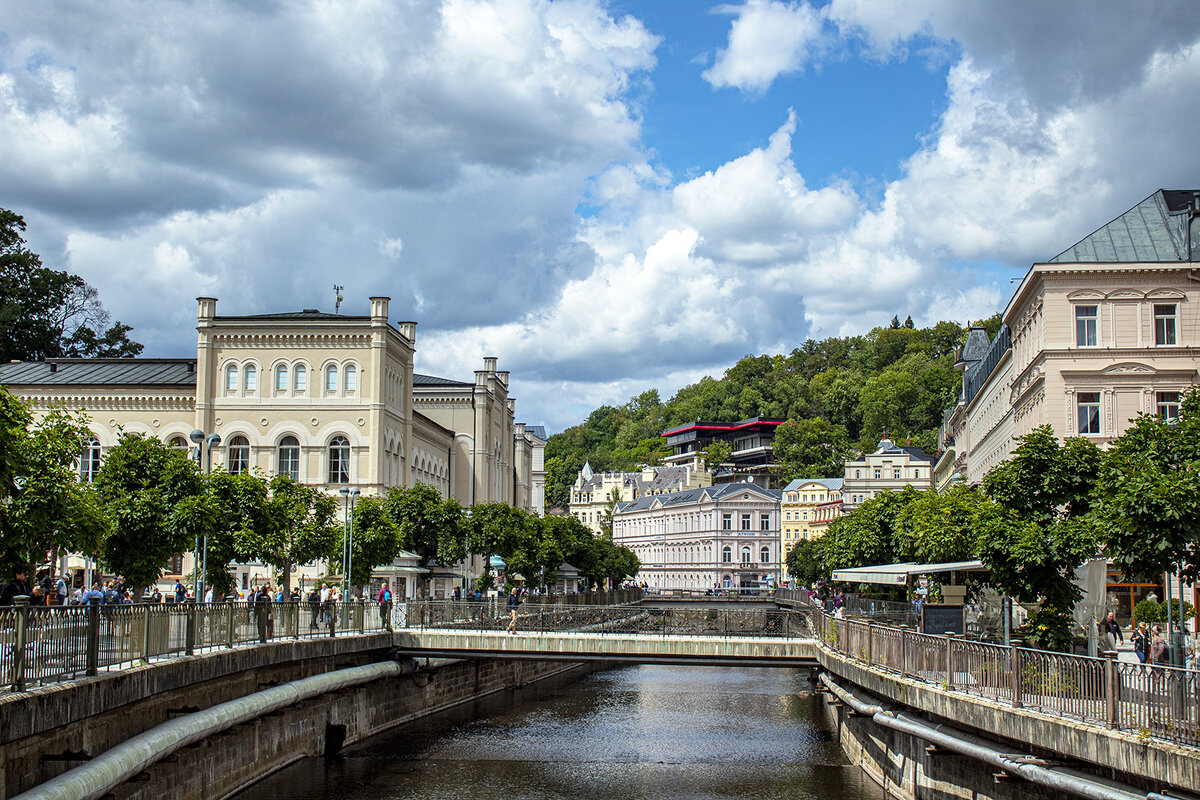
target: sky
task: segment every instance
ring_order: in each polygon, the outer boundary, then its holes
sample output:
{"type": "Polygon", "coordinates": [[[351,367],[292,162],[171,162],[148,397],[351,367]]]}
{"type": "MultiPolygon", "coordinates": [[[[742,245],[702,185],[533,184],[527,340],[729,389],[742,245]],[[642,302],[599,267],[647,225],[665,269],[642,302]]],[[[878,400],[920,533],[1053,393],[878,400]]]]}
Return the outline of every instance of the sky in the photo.
{"type": "Polygon", "coordinates": [[[858,334],[910,314],[918,325],[979,319],[1001,309],[1030,263],[1051,258],[1159,188],[1200,188],[1200,4],[1190,0],[946,0],[704,3],[687,0],[387,0],[32,3],[0,0],[0,205],[26,217],[28,242],[48,266],[82,275],[150,356],[194,356],[196,296],[214,296],[222,316],[334,307],[334,284],[344,286],[343,314],[368,314],[370,295],[390,296],[392,320],[417,320],[417,371],[467,381],[490,355],[510,372],[518,420],[555,432],[652,387],[664,396],[749,354],[788,353],[807,339],[858,334]]]}

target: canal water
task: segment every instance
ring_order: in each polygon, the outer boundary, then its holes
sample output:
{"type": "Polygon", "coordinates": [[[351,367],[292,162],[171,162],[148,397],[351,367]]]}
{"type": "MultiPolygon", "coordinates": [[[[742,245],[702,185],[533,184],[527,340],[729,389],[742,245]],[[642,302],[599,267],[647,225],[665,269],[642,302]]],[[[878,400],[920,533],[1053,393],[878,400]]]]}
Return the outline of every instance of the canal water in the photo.
{"type": "Polygon", "coordinates": [[[371,738],[329,759],[308,759],[279,772],[237,796],[245,800],[349,800],[417,798],[421,800],[553,800],[754,799],[883,800],[882,791],[846,759],[820,715],[821,696],[814,694],[804,672],[794,670],[637,666],[596,673],[557,689],[528,687],[505,699],[484,701],[371,738]]]}

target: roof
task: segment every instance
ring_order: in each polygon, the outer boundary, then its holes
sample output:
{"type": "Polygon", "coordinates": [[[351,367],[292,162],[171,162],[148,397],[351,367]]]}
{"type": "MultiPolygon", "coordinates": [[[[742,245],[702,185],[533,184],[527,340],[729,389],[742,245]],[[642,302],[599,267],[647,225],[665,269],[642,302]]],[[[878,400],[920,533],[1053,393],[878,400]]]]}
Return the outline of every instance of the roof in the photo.
{"type": "Polygon", "coordinates": [[[49,359],[43,362],[17,362],[0,365],[0,383],[11,386],[62,385],[85,386],[125,386],[134,385],[155,386],[194,387],[196,383],[196,359],[128,358],[97,358],[93,359],[49,359]]]}
{"type": "Polygon", "coordinates": [[[538,425],[526,425],[525,431],[544,441],[548,441],[548,437],[544,426],[538,425]]]}
{"type": "Polygon", "coordinates": [[[352,322],[371,321],[371,316],[349,315],[344,315],[319,311],[318,309],[305,309],[295,312],[281,312],[249,315],[227,316],[215,316],[214,320],[226,321],[235,320],[287,320],[310,321],[324,320],[352,322]]]}
{"type": "Polygon", "coordinates": [[[882,439],[877,450],[872,454],[879,455],[897,455],[906,454],[914,459],[928,461],[934,461],[932,457],[925,454],[923,449],[918,447],[904,446],[897,445],[889,439],[882,439]]]}
{"type": "Polygon", "coordinates": [[[413,372],[413,384],[414,388],[420,386],[471,387],[475,384],[440,377],[421,374],[413,372]]]}
{"type": "Polygon", "coordinates": [[[765,489],[755,484],[746,482],[736,482],[659,495],[646,495],[635,500],[616,504],[614,511],[624,512],[649,509],[656,502],[665,507],[684,505],[699,502],[705,493],[713,500],[727,499],[729,496],[750,490],[762,496],[778,501],[782,494],[777,490],[765,489]]]}
{"type": "Polygon", "coordinates": [[[659,436],[665,437],[686,432],[690,430],[706,431],[729,432],[743,429],[773,427],[783,424],[787,420],[757,417],[730,423],[698,421],[684,424],[664,431],[659,436]]]}
{"type": "Polygon", "coordinates": [[[850,569],[834,570],[832,574],[832,580],[854,583],[869,583],[891,585],[905,585],[910,576],[915,575],[941,573],[959,571],[981,571],[985,568],[980,560],[923,564],[912,562],[884,565],[867,566],[850,569]]]}
{"type": "MultiPolygon", "coordinates": [[[[1132,263],[1189,261],[1188,250],[1184,240],[1187,235],[1187,209],[1200,190],[1175,190],[1159,189],[1141,202],[1051,259],[1049,263],[1132,263]]],[[[1200,256],[1200,249],[1195,242],[1200,231],[1192,230],[1192,256],[1200,256]]]]}
{"type": "MultiPolygon", "coordinates": [[[[640,491],[659,491],[677,486],[689,479],[689,468],[685,466],[653,466],[654,476],[650,481],[645,479],[642,471],[618,473],[622,485],[635,487],[640,491]]],[[[600,490],[603,486],[605,477],[611,478],[612,473],[596,473],[591,470],[589,461],[581,471],[584,481],[581,486],[580,490],[600,490]]]]}
{"type": "Polygon", "coordinates": [[[840,491],[843,487],[845,478],[839,477],[837,478],[802,478],[793,480],[785,487],[783,491],[793,491],[806,484],[817,483],[833,491],[840,491]]]}

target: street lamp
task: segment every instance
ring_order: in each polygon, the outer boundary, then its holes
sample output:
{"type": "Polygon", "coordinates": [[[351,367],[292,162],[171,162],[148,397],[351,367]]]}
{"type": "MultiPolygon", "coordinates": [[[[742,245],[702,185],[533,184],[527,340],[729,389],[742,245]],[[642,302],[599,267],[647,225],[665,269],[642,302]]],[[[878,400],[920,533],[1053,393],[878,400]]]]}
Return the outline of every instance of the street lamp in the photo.
{"type": "MultiPolygon", "coordinates": [[[[210,475],[212,466],[212,449],[221,443],[221,436],[216,433],[205,434],[202,430],[196,429],[189,434],[190,440],[196,444],[196,460],[198,467],[201,461],[201,455],[203,450],[206,457],[206,475],[210,475]]],[[[198,575],[194,573],[194,583],[193,596],[198,602],[204,599],[199,593],[206,588],[207,566],[207,532],[203,538],[203,556],[199,563],[200,569],[198,575]]],[[[199,542],[196,549],[199,550],[199,542]]]]}
{"type": "Polygon", "coordinates": [[[344,524],[343,557],[343,583],[344,591],[348,594],[350,587],[350,573],[352,569],[352,539],[353,533],[352,524],[353,506],[355,501],[360,495],[360,490],[357,488],[341,487],[338,492],[346,499],[344,524]]]}

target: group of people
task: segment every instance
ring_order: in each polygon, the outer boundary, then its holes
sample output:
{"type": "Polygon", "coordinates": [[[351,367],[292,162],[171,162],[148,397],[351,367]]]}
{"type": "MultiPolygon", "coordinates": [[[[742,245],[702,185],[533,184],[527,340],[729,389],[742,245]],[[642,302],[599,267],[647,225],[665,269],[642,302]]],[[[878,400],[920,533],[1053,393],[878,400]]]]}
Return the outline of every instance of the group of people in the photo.
{"type": "MultiPolygon", "coordinates": [[[[1139,663],[1160,666],[1169,666],[1171,662],[1167,634],[1161,624],[1150,625],[1143,621],[1136,625],[1130,637],[1130,642],[1139,663]]],[[[1106,618],[1099,625],[1109,651],[1116,651],[1119,643],[1124,644],[1125,638],[1114,612],[1109,612],[1106,618]]],[[[1200,664],[1196,657],[1196,638],[1181,627],[1177,627],[1175,632],[1179,635],[1182,643],[1184,666],[1190,670],[1200,670],[1200,664]]]]}

